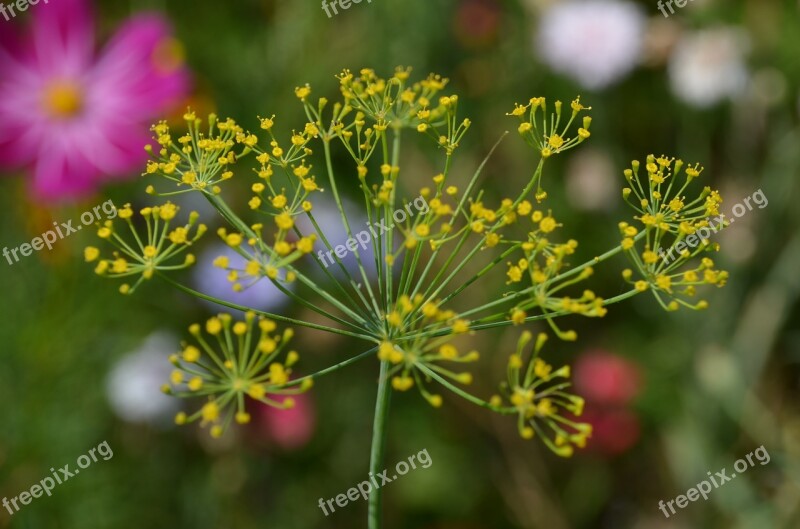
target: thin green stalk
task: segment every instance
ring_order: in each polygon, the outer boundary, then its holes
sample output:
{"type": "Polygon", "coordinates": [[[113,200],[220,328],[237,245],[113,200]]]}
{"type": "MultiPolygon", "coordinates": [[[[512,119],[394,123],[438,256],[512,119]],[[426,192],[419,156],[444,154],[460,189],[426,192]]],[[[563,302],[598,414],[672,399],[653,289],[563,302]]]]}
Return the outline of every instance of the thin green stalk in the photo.
{"type": "MultiPolygon", "coordinates": [[[[415,273],[416,273],[418,262],[422,252],[424,245],[421,241],[415,249],[413,260],[408,271],[407,271],[404,265],[403,275],[401,278],[401,282],[400,293],[405,295],[409,294],[410,285],[415,273]]],[[[449,176],[452,158],[452,153],[448,153],[447,156],[444,169],[442,173],[446,181],[448,174],[449,176]]],[[[426,217],[434,215],[434,211],[429,211],[426,217]]]]}
{"type": "Polygon", "coordinates": [[[509,255],[517,250],[522,245],[519,243],[515,243],[498,257],[486,266],[474,276],[460,286],[453,292],[442,299],[442,305],[443,305],[454,298],[472,284],[491,270],[498,264],[505,260],[509,255]]]}
{"type": "Polygon", "coordinates": [[[454,393],[474,404],[491,410],[504,415],[513,414],[517,413],[516,408],[507,408],[497,407],[462,390],[423,364],[417,364],[418,369],[444,386],[454,393]]]}
{"type": "MultiPolygon", "coordinates": [[[[335,253],[332,246],[318,224],[312,213],[308,211],[307,215],[316,232],[320,237],[327,250],[332,251],[331,255],[335,257],[335,261],[340,270],[346,275],[368,312],[371,309],[368,302],[357,286],[356,282],[339,257],[335,253]]],[[[338,287],[339,290],[352,302],[354,310],[357,310],[365,320],[370,320],[370,314],[362,312],[361,307],[352,296],[320,260],[317,256],[312,253],[311,255],[320,268],[329,280],[338,287]]]]}
{"type": "MultiPolygon", "coordinates": [[[[394,169],[399,163],[401,132],[401,128],[394,128],[393,133],[391,163],[392,170],[389,175],[394,184],[391,193],[391,203],[385,206],[385,217],[390,218],[393,222],[393,214],[396,208],[397,176],[392,176],[394,169]]],[[[393,274],[394,262],[387,269],[386,281],[387,287],[386,311],[390,312],[393,302],[393,274]]],[[[387,232],[387,254],[391,254],[394,252],[393,237],[394,228],[387,232]]]]}
{"type": "MultiPolygon", "coordinates": [[[[343,208],[343,204],[336,184],[331,155],[330,145],[329,141],[323,141],[324,152],[326,163],[326,167],[333,196],[345,227],[348,238],[352,239],[353,237],[351,226],[343,208]]],[[[356,261],[367,291],[377,315],[379,312],[378,305],[365,269],[363,265],[358,247],[356,245],[355,252],[356,261]]]]}
{"type": "MultiPolygon", "coordinates": [[[[492,328],[516,325],[512,320],[507,320],[492,322],[489,320],[503,317],[505,313],[499,313],[479,320],[475,320],[470,323],[470,330],[474,331],[492,328]]],[[[444,328],[431,331],[424,329],[420,332],[400,337],[396,340],[399,342],[417,339],[421,337],[426,337],[430,338],[444,336],[452,334],[451,328],[444,328]]],[[[527,323],[569,315],[575,313],[564,311],[530,316],[524,319],[523,323],[527,323]]],[[[632,297],[640,293],[638,290],[634,289],[623,294],[604,300],[603,306],[614,304],[632,297]]]]}
{"type": "MultiPolygon", "coordinates": [[[[382,361],[381,363],[373,427],[370,457],[370,471],[373,475],[377,475],[383,470],[387,430],[387,418],[391,397],[391,389],[388,374],[390,367],[389,361],[382,361]]],[[[380,529],[381,521],[382,488],[376,488],[371,491],[368,503],[368,529],[380,529]]]]}
{"type": "Polygon", "coordinates": [[[292,386],[302,384],[307,379],[314,380],[330,373],[331,373],[355,363],[367,357],[374,355],[378,348],[377,346],[348,359],[309,375],[292,380],[287,386],[292,386]]]}
{"type": "MultiPolygon", "coordinates": [[[[493,318],[501,317],[505,314],[501,313],[477,321],[478,325],[471,325],[469,330],[480,330],[497,327],[516,325],[512,320],[504,320],[499,322],[485,323],[481,323],[493,318]]],[[[634,289],[623,294],[604,300],[603,306],[611,305],[627,299],[641,293],[638,290],[634,289]]],[[[534,321],[544,319],[551,319],[562,316],[573,314],[573,312],[559,311],[525,318],[524,322],[534,321]]]]}
{"type": "MultiPolygon", "coordinates": [[[[491,156],[508,133],[506,131],[492,147],[489,152],[478,167],[472,176],[462,197],[448,224],[452,229],[460,213],[467,201],[479,177],[491,156]]],[[[420,277],[414,290],[410,296],[412,298],[417,294],[421,285],[422,285],[433,266],[439,253],[444,246],[438,246],[432,253],[420,277]]],[[[431,284],[435,284],[434,280],[431,284]]]]}
{"type": "MultiPolygon", "coordinates": [[[[616,255],[622,251],[621,245],[616,247],[584,263],[577,267],[562,273],[550,279],[545,286],[549,285],[568,278],[580,273],[587,268],[602,262],[616,255]]],[[[473,308],[461,314],[461,316],[465,316],[477,313],[501,304],[509,303],[527,295],[534,291],[540,285],[535,285],[525,288],[510,295],[473,308]]],[[[645,234],[645,231],[638,233],[634,240],[639,241],[645,234]]]]}
{"type": "MultiPolygon", "coordinates": [[[[357,328],[366,326],[367,322],[357,314],[325,290],[321,289],[301,272],[292,267],[286,267],[296,274],[298,280],[307,286],[311,287],[316,292],[325,299],[359,324],[358,326],[332,316],[304,300],[293,293],[289,294],[291,298],[302,303],[309,308],[335,321],[357,328]]],[[[258,235],[228,207],[226,203],[217,196],[205,193],[207,199],[212,205],[230,224],[243,233],[249,238],[259,239],[258,235]]],[[[280,288],[277,282],[273,281],[273,283],[280,288]]]]}

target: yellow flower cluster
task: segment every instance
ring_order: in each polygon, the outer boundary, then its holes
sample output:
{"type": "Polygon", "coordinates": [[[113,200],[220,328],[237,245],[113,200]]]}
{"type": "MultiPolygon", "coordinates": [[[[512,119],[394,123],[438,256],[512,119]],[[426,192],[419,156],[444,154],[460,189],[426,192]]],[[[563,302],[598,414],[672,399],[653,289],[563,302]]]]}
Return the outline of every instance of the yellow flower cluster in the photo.
{"type": "MultiPolygon", "coordinates": [[[[530,99],[526,105],[516,104],[514,109],[506,115],[519,117],[520,123],[518,131],[528,144],[535,148],[541,154],[541,163],[553,155],[562,153],[578,145],[590,137],[589,129],[593,118],[585,115],[582,120],[582,125],[574,136],[569,136],[572,125],[578,116],[583,112],[592,109],[582,105],[579,97],[572,101],[570,116],[562,128],[562,101],[554,101],[554,111],[548,112],[546,97],[535,97],[530,99]],[[538,115],[541,108],[541,117],[538,115]]],[[[535,197],[540,202],[546,198],[547,194],[541,187],[539,178],[536,183],[539,184],[535,197]]]]}
{"type": "Polygon", "coordinates": [[[715,270],[713,261],[706,257],[687,271],[686,265],[696,262],[699,254],[720,249],[718,244],[709,242],[708,236],[729,224],[724,216],[718,213],[722,199],[718,192],[706,186],[699,195],[690,201],[684,194],[688,187],[704,170],[699,165],[687,166],[679,159],[649,155],[645,163],[646,180],[640,177],[641,164],[637,160],[623,173],[629,185],[623,189],[623,197],[639,213],[635,218],[639,227],[622,221],[618,226],[622,237],[621,246],[641,278],[636,279],[632,270],[623,270],[623,278],[641,292],[651,290],[662,308],[672,311],[682,306],[694,309],[704,309],[709,305],[703,300],[692,302],[698,285],[708,284],[720,287],[725,285],[728,275],[725,271],[715,270]],[[678,179],[682,171],[685,177],[679,184],[678,179]]]}
{"type": "Polygon", "coordinates": [[[564,415],[579,417],[583,413],[584,400],[580,397],[567,392],[571,375],[569,366],[564,366],[556,370],[549,364],[540,358],[540,352],[547,338],[543,332],[538,335],[532,352],[526,362],[524,350],[533,337],[531,333],[526,331],[521,336],[518,342],[516,353],[510,356],[507,371],[507,381],[501,385],[501,395],[493,396],[490,403],[498,407],[508,403],[516,412],[518,419],[518,429],[521,436],[526,439],[530,439],[537,435],[555,454],[564,457],[572,456],[575,448],[583,448],[592,432],[591,425],[574,421],[564,415]]]}
{"type": "Polygon", "coordinates": [[[238,292],[251,286],[265,277],[276,282],[290,283],[296,281],[296,272],[283,270],[304,255],[312,252],[316,236],[312,234],[291,243],[287,237],[294,223],[292,216],[285,212],[275,216],[275,221],[278,226],[275,244],[271,247],[264,242],[263,233],[264,227],[261,223],[250,226],[250,237],[246,240],[243,234],[234,232],[230,233],[224,228],[219,228],[217,233],[223,241],[243,258],[244,264],[240,266],[233,264],[227,256],[219,256],[213,261],[214,266],[228,271],[228,279],[233,285],[233,290],[238,292]]]}
{"type": "MultiPolygon", "coordinates": [[[[160,147],[157,153],[147,145],[147,149],[153,158],[147,165],[144,175],[158,174],[174,182],[180,189],[176,191],[169,191],[159,194],[164,196],[196,190],[205,193],[219,194],[221,190],[218,184],[233,177],[232,166],[240,156],[245,155],[256,141],[255,136],[246,134],[236,122],[229,118],[221,122],[215,114],[209,115],[207,132],[200,132],[202,120],[196,117],[195,113],[189,110],[184,116],[187,126],[187,132],[175,141],[167,123],[162,121],[152,127],[154,138],[160,147]],[[233,150],[237,143],[243,143],[246,147],[238,154],[233,150]]],[[[157,194],[154,186],[148,186],[147,190],[148,194],[157,194]]]]}
{"type": "Polygon", "coordinates": [[[560,339],[570,341],[577,339],[575,331],[563,331],[554,323],[554,317],[565,314],[577,314],[589,317],[603,317],[607,312],[603,299],[597,296],[590,290],[584,290],[580,298],[569,297],[559,293],[564,289],[584,281],[593,274],[593,267],[587,266],[568,272],[566,258],[574,254],[578,246],[577,241],[571,239],[564,243],[553,243],[548,236],[561,225],[553,217],[551,212],[533,211],[533,207],[528,201],[524,201],[517,206],[517,214],[529,217],[536,228],[529,232],[527,240],[520,245],[525,256],[515,262],[508,262],[507,278],[509,284],[521,283],[526,279],[530,282],[530,286],[518,292],[515,296],[524,298],[511,312],[511,319],[518,325],[524,323],[529,311],[534,308],[541,311],[549,325],[560,339]]]}
{"type": "Polygon", "coordinates": [[[182,351],[169,358],[175,368],[170,377],[170,383],[163,386],[165,393],[187,398],[204,398],[205,404],[191,416],[182,411],[174,418],[177,424],[191,423],[200,420],[202,426],[210,426],[210,435],[220,437],[233,420],[240,424],[247,424],[251,418],[246,405],[246,398],[281,409],[293,408],[295,400],[290,396],[306,392],[313,384],[309,377],[299,383],[291,381],[292,367],[300,359],[296,351],[285,351],[293,334],[290,328],[277,334],[277,325],[271,320],[257,317],[253,312],[247,312],[243,321],[236,321],[228,314],[221,314],[206,321],[203,329],[200,324],[194,324],[188,329],[197,343],[184,343],[182,351]],[[277,361],[285,353],[284,361],[277,361]]]}
{"type": "MultiPolygon", "coordinates": [[[[308,157],[313,154],[313,150],[308,146],[309,142],[320,137],[320,130],[314,122],[307,122],[301,132],[293,131],[288,144],[280,145],[273,131],[275,116],[268,118],[259,118],[261,129],[267,132],[270,140],[268,149],[262,149],[258,144],[258,139],[254,134],[241,135],[236,139],[258,154],[257,159],[261,166],[257,173],[260,178],[269,181],[272,174],[271,165],[286,169],[293,168],[296,176],[302,180],[306,175],[297,175],[298,167],[304,167],[303,161],[308,157]]],[[[325,106],[323,101],[321,107],[325,106]]]]}
{"type": "MultiPolygon", "coordinates": [[[[448,80],[432,73],[427,79],[408,85],[411,70],[398,67],[392,77],[388,79],[380,78],[372,69],[366,68],[360,70],[357,76],[345,69],[338,77],[345,105],[370,117],[376,124],[378,130],[386,128],[390,123],[392,127],[416,127],[419,123],[416,113],[432,108],[437,96],[447,85],[448,80]]],[[[434,116],[441,117],[443,108],[433,109],[434,116]]]]}
{"type": "Polygon", "coordinates": [[[454,336],[469,332],[469,321],[457,317],[455,311],[439,309],[440,300],[425,302],[422,295],[418,294],[413,299],[406,295],[400,297],[394,309],[385,316],[390,330],[387,338],[380,343],[378,350],[378,359],[392,363],[392,367],[387,376],[392,377],[392,387],[399,391],[405,391],[416,385],[423,397],[433,406],[438,407],[442,404],[441,396],[429,392],[426,388],[426,382],[430,381],[432,372],[461,384],[471,384],[473,375],[467,372],[457,373],[438,364],[441,363],[465,363],[474,362],[479,359],[479,353],[473,350],[463,355],[452,343],[454,336]]]}
{"type": "Polygon", "coordinates": [[[118,231],[114,221],[108,220],[98,228],[97,236],[117,248],[108,258],[103,258],[100,250],[92,245],[84,249],[85,262],[96,262],[95,273],[113,278],[125,277],[138,275],[139,279],[132,285],[125,283],[120,288],[120,292],[124,294],[132,293],[144,280],[151,278],[156,271],[168,271],[186,268],[195,262],[194,254],[188,253],[184,256],[182,263],[176,263],[176,257],[182,254],[206,232],[206,225],[197,224],[198,214],[192,211],[187,224],[169,229],[180,208],[168,202],[160,206],[146,207],[138,212],[145,222],[146,234],[139,235],[133,221],[134,213],[129,203],[118,211],[118,217],[125,222],[132,237],[127,240],[118,231]]]}
{"type": "MultiPolygon", "coordinates": [[[[282,187],[279,191],[273,183],[271,169],[267,171],[269,163],[282,164],[280,159],[269,159],[269,155],[262,153],[257,156],[263,168],[258,172],[265,181],[252,184],[251,190],[254,194],[248,205],[273,220],[267,228],[261,223],[252,224],[246,233],[230,233],[224,228],[218,229],[218,234],[226,244],[242,256],[246,263],[243,268],[233,267],[226,256],[219,256],[213,264],[228,271],[228,278],[233,284],[234,290],[238,291],[251,285],[264,277],[274,280],[278,279],[282,270],[307,254],[312,253],[317,236],[313,234],[296,237],[298,231],[295,226],[295,218],[310,213],[313,208],[309,195],[321,191],[313,177],[309,175],[310,168],[302,162],[292,167],[287,176],[291,181],[293,192],[289,193],[282,187]],[[264,230],[275,234],[272,244],[265,242],[264,230]]],[[[287,282],[295,281],[296,273],[290,269],[283,277],[287,282]]]]}

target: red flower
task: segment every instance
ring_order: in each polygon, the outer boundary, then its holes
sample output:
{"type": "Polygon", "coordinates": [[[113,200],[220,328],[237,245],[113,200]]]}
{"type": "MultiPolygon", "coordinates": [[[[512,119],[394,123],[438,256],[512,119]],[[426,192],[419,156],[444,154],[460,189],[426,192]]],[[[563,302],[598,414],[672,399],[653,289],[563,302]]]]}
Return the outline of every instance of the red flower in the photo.
{"type": "Polygon", "coordinates": [[[596,350],[585,353],[575,363],[573,377],[576,393],[585,398],[585,410],[580,420],[590,423],[593,429],[589,449],[607,455],[618,455],[630,449],[638,441],[641,432],[639,418],[628,406],[640,391],[642,382],[639,368],[628,360],[608,352],[596,350]]]}
{"type": "Polygon", "coordinates": [[[313,434],[316,420],[312,402],[307,394],[300,394],[292,397],[295,401],[295,407],[288,409],[277,409],[273,407],[256,403],[256,420],[259,432],[279,446],[284,449],[293,450],[301,448],[308,443],[313,434]]]}
{"type": "Polygon", "coordinates": [[[639,369],[636,365],[625,359],[607,352],[598,350],[585,353],[575,362],[573,379],[577,393],[584,397],[587,401],[599,404],[620,405],[629,403],[639,392],[641,385],[641,377],[639,369]]]}

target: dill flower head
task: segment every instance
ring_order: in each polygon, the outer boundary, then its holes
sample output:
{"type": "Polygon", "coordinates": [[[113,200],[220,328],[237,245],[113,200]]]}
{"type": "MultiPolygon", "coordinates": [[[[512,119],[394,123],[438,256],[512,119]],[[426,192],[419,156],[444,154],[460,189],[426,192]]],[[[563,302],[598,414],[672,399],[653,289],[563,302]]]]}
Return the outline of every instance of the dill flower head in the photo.
{"type": "Polygon", "coordinates": [[[568,365],[555,370],[540,357],[540,352],[547,339],[546,334],[540,333],[537,337],[532,351],[526,362],[524,350],[533,337],[531,333],[525,331],[518,341],[516,353],[509,357],[507,372],[507,381],[501,385],[502,397],[498,395],[492,398],[493,405],[500,406],[507,402],[516,413],[519,433],[524,439],[530,439],[537,435],[549,449],[559,456],[568,457],[574,453],[574,448],[583,448],[592,432],[591,424],[576,422],[567,416],[582,416],[585,399],[569,393],[571,371],[568,365]]]}
{"type": "MultiPolygon", "coordinates": [[[[659,243],[675,249],[693,234],[711,225],[708,216],[717,215],[721,197],[709,189],[691,201],[676,180],[683,168],[686,185],[702,171],[665,157],[646,160],[647,183],[639,178],[639,163],[624,173],[629,183],[623,193],[636,210],[635,224],[620,223],[624,239],[601,255],[583,257],[577,240],[562,235],[562,217],[544,204],[548,197],[541,184],[550,157],[564,154],[590,138],[591,117],[578,97],[569,106],[537,96],[509,113],[519,119],[518,133],[533,149],[532,172],[494,198],[479,185],[494,147],[470,175],[461,174],[454,157],[472,122],[460,115],[458,93],[446,92],[448,80],[436,74],[412,82],[409,69],[399,68],[386,79],[367,67],[355,74],[345,69],[339,76],[340,101],[316,98],[309,84],[294,89],[306,117],[290,134],[280,131],[276,116],[259,117],[257,135],[231,121],[210,116],[205,132],[198,131],[202,121],[189,110],[185,116],[188,132],[176,140],[163,122],[152,128],[161,147],[145,173],[179,187],[160,194],[199,191],[227,224],[216,231],[229,251],[213,260],[237,292],[263,281],[314,315],[293,317],[244,307],[182,286],[165,277],[169,284],[208,301],[247,312],[243,322],[222,314],[190,329],[196,341],[171,359],[176,367],[167,390],[177,396],[205,398],[201,410],[177,416],[178,423],[199,421],[219,436],[231,421],[248,422],[247,397],[284,409],[292,405],[291,395],[307,390],[312,380],[367,358],[379,363],[377,413],[385,414],[390,391],[405,392],[415,388],[433,408],[443,405],[441,388],[496,413],[516,416],[522,437],[537,435],[554,452],[565,457],[584,445],[592,429],[570,417],[581,415],[583,399],[569,393],[569,366],[554,369],[538,356],[546,338],[541,333],[527,361],[522,350],[534,337],[526,330],[509,360],[509,376],[499,395],[487,402],[467,391],[474,377],[467,368],[481,356],[464,343],[472,334],[508,326],[547,325],[560,340],[575,341],[578,334],[555,323],[564,316],[604,317],[611,305],[650,290],[666,308],[673,309],[701,283],[723,285],[728,274],[715,270],[709,258],[692,261],[696,253],[679,251],[674,264],[661,262],[655,252],[659,243]],[[300,380],[289,379],[298,353],[283,353],[291,332],[275,333],[276,321],[365,342],[364,350],[300,380]],[[630,290],[602,297],[585,286],[597,267],[621,253],[633,260],[640,277],[624,271],[630,290]],[[411,190],[402,148],[408,136],[440,152],[442,161],[419,189],[411,190]],[[251,193],[242,213],[228,203],[219,183],[232,178],[251,193]],[[339,188],[344,178],[356,184],[363,195],[363,214],[351,215],[339,188]],[[323,191],[328,203],[334,204],[341,222],[330,222],[324,207],[314,208],[323,191]],[[487,289],[475,291],[473,284],[489,280],[487,289]],[[673,268],[692,262],[695,268],[680,272],[673,268]]],[[[177,209],[169,205],[142,210],[148,232],[142,238],[134,228],[128,206],[119,215],[129,223],[135,242],[120,239],[111,223],[97,233],[120,248],[113,258],[101,260],[97,271],[104,275],[140,274],[139,283],[159,271],[187,266],[166,261],[195,242],[205,229],[192,214],[188,225],[170,231],[168,224],[177,209]]],[[[382,442],[384,420],[376,420],[375,444],[382,442]]],[[[100,250],[89,248],[86,260],[98,260],[100,250]]]]}
{"type": "MultiPolygon", "coordinates": [[[[176,139],[166,122],[162,121],[152,126],[153,138],[159,146],[158,151],[154,151],[149,145],[146,149],[153,159],[147,164],[145,174],[159,174],[167,180],[174,182],[179,190],[162,193],[162,195],[169,195],[196,190],[201,192],[218,194],[221,190],[218,184],[233,177],[233,173],[230,169],[238,157],[248,153],[248,144],[255,141],[254,136],[246,135],[241,127],[231,118],[221,121],[213,114],[209,116],[206,132],[199,131],[202,121],[189,109],[184,116],[188,131],[176,139]],[[244,149],[238,154],[233,150],[237,143],[244,143],[244,149]]],[[[156,194],[155,189],[151,185],[146,190],[151,194],[156,194]]]]}
{"type": "Polygon", "coordinates": [[[140,235],[133,221],[134,213],[129,203],[118,211],[118,219],[105,221],[98,229],[97,236],[116,248],[109,257],[104,257],[100,250],[92,245],[84,249],[84,255],[87,262],[96,262],[95,272],[99,275],[115,278],[139,276],[134,284],[124,283],[120,288],[120,292],[124,294],[132,293],[144,280],[151,279],[156,271],[169,271],[187,268],[195,262],[195,255],[186,251],[206,232],[206,225],[197,223],[199,217],[196,212],[190,213],[188,223],[171,228],[172,223],[179,211],[179,207],[169,202],[159,206],[145,207],[138,212],[145,224],[145,232],[140,235]],[[127,225],[129,235],[117,231],[119,219],[127,225]],[[183,254],[182,261],[177,258],[183,254]]]}
{"type": "Polygon", "coordinates": [[[291,328],[278,333],[276,323],[270,319],[256,317],[255,313],[247,312],[243,321],[235,321],[228,313],[209,318],[202,330],[200,324],[193,324],[189,329],[196,342],[184,344],[182,352],[169,357],[175,368],[170,377],[170,383],[163,388],[166,393],[186,398],[201,398],[205,401],[201,408],[192,414],[181,412],[174,418],[177,424],[191,423],[199,420],[202,427],[209,426],[211,435],[218,438],[234,420],[241,425],[250,422],[245,400],[252,399],[276,408],[285,409],[294,407],[294,399],[290,396],[306,392],[313,384],[310,378],[291,382],[292,366],[300,359],[297,351],[287,351],[288,343],[293,335],[291,328]]]}
{"type": "Polygon", "coordinates": [[[638,279],[630,268],[623,271],[623,278],[640,291],[651,291],[660,305],[666,310],[676,310],[681,306],[696,309],[707,309],[708,303],[703,300],[692,302],[697,286],[704,285],[724,286],[728,277],[728,272],[715,269],[713,260],[699,255],[720,249],[718,244],[709,242],[710,236],[729,224],[719,209],[722,199],[718,192],[706,187],[692,199],[683,194],[693,181],[702,175],[703,168],[697,164],[688,167],[679,159],[649,155],[643,171],[637,160],[623,173],[629,185],[623,189],[623,197],[638,214],[633,225],[623,222],[618,225],[622,236],[621,246],[638,273],[638,279]]]}
{"type": "MultiPolygon", "coordinates": [[[[554,102],[552,111],[548,111],[546,97],[533,97],[526,105],[516,104],[514,109],[508,115],[518,117],[520,121],[518,132],[528,144],[538,150],[541,155],[541,163],[552,155],[562,153],[578,145],[590,137],[589,129],[593,118],[589,116],[583,116],[581,125],[575,132],[571,132],[572,126],[580,114],[591,109],[582,105],[579,97],[572,101],[568,112],[569,118],[564,115],[562,121],[562,101],[558,100],[554,102]]],[[[538,187],[535,197],[538,203],[542,201],[548,196],[541,186],[541,174],[536,182],[538,187]]]]}
{"type": "Polygon", "coordinates": [[[593,267],[585,265],[570,269],[568,260],[576,251],[579,243],[573,238],[561,244],[552,240],[552,233],[561,226],[549,211],[533,210],[533,206],[526,200],[518,205],[516,212],[529,218],[534,228],[527,233],[527,240],[520,243],[524,257],[515,262],[508,262],[507,284],[519,284],[520,292],[526,294],[512,310],[511,317],[518,324],[523,323],[529,309],[539,309],[554,333],[562,340],[573,341],[578,337],[575,331],[562,331],[554,321],[554,316],[566,314],[577,314],[589,317],[603,317],[607,312],[603,299],[590,290],[584,290],[579,298],[561,293],[563,289],[579,284],[593,275],[593,267]],[[529,285],[524,289],[521,285],[529,285]]]}
{"type": "Polygon", "coordinates": [[[456,383],[466,385],[472,384],[473,376],[468,372],[456,372],[452,369],[459,364],[475,362],[479,359],[479,353],[475,351],[463,353],[452,343],[454,336],[467,333],[469,329],[469,321],[457,318],[453,310],[442,310],[438,308],[439,301],[423,302],[423,295],[418,295],[411,299],[407,296],[401,296],[394,310],[385,315],[390,328],[389,336],[378,347],[378,359],[389,363],[391,367],[386,376],[391,378],[392,386],[395,390],[404,391],[416,386],[424,398],[434,407],[441,407],[442,397],[429,391],[427,385],[434,377],[438,380],[447,379],[456,383]]]}

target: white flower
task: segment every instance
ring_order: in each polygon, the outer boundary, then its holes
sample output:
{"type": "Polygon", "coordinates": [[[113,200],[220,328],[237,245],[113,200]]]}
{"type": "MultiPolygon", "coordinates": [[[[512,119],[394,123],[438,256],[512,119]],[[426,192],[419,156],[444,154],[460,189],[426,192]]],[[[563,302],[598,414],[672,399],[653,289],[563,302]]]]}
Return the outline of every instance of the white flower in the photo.
{"type": "Polygon", "coordinates": [[[645,26],[645,18],[638,6],[632,2],[620,0],[590,0],[586,1],[570,1],[556,4],[546,10],[540,20],[537,43],[538,53],[554,71],[569,76],[588,89],[602,89],[616,82],[633,69],[639,61],[642,51],[645,26]]]}
{"type": "Polygon", "coordinates": [[[177,399],[165,395],[161,390],[162,385],[169,379],[172,367],[168,360],[169,355],[179,348],[179,339],[168,332],[159,331],[150,335],[139,348],[129,353],[116,363],[107,377],[106,382],[107,397],[113,411],[122,419],[128,422],[141,422],[153,424],[169,424],[178,407],[177,399]]]}
{"type": "Polygon", "coordinates": [[[672,90],[678,98],[696,107],[708,107],[742,92],[747,83],[748,75],[743,56],[747,46],[746,41],[740,31],[732,28],[721,27],[695,32],[681,39],[672,55],[669,65],[669,73],[672,90]]]}

